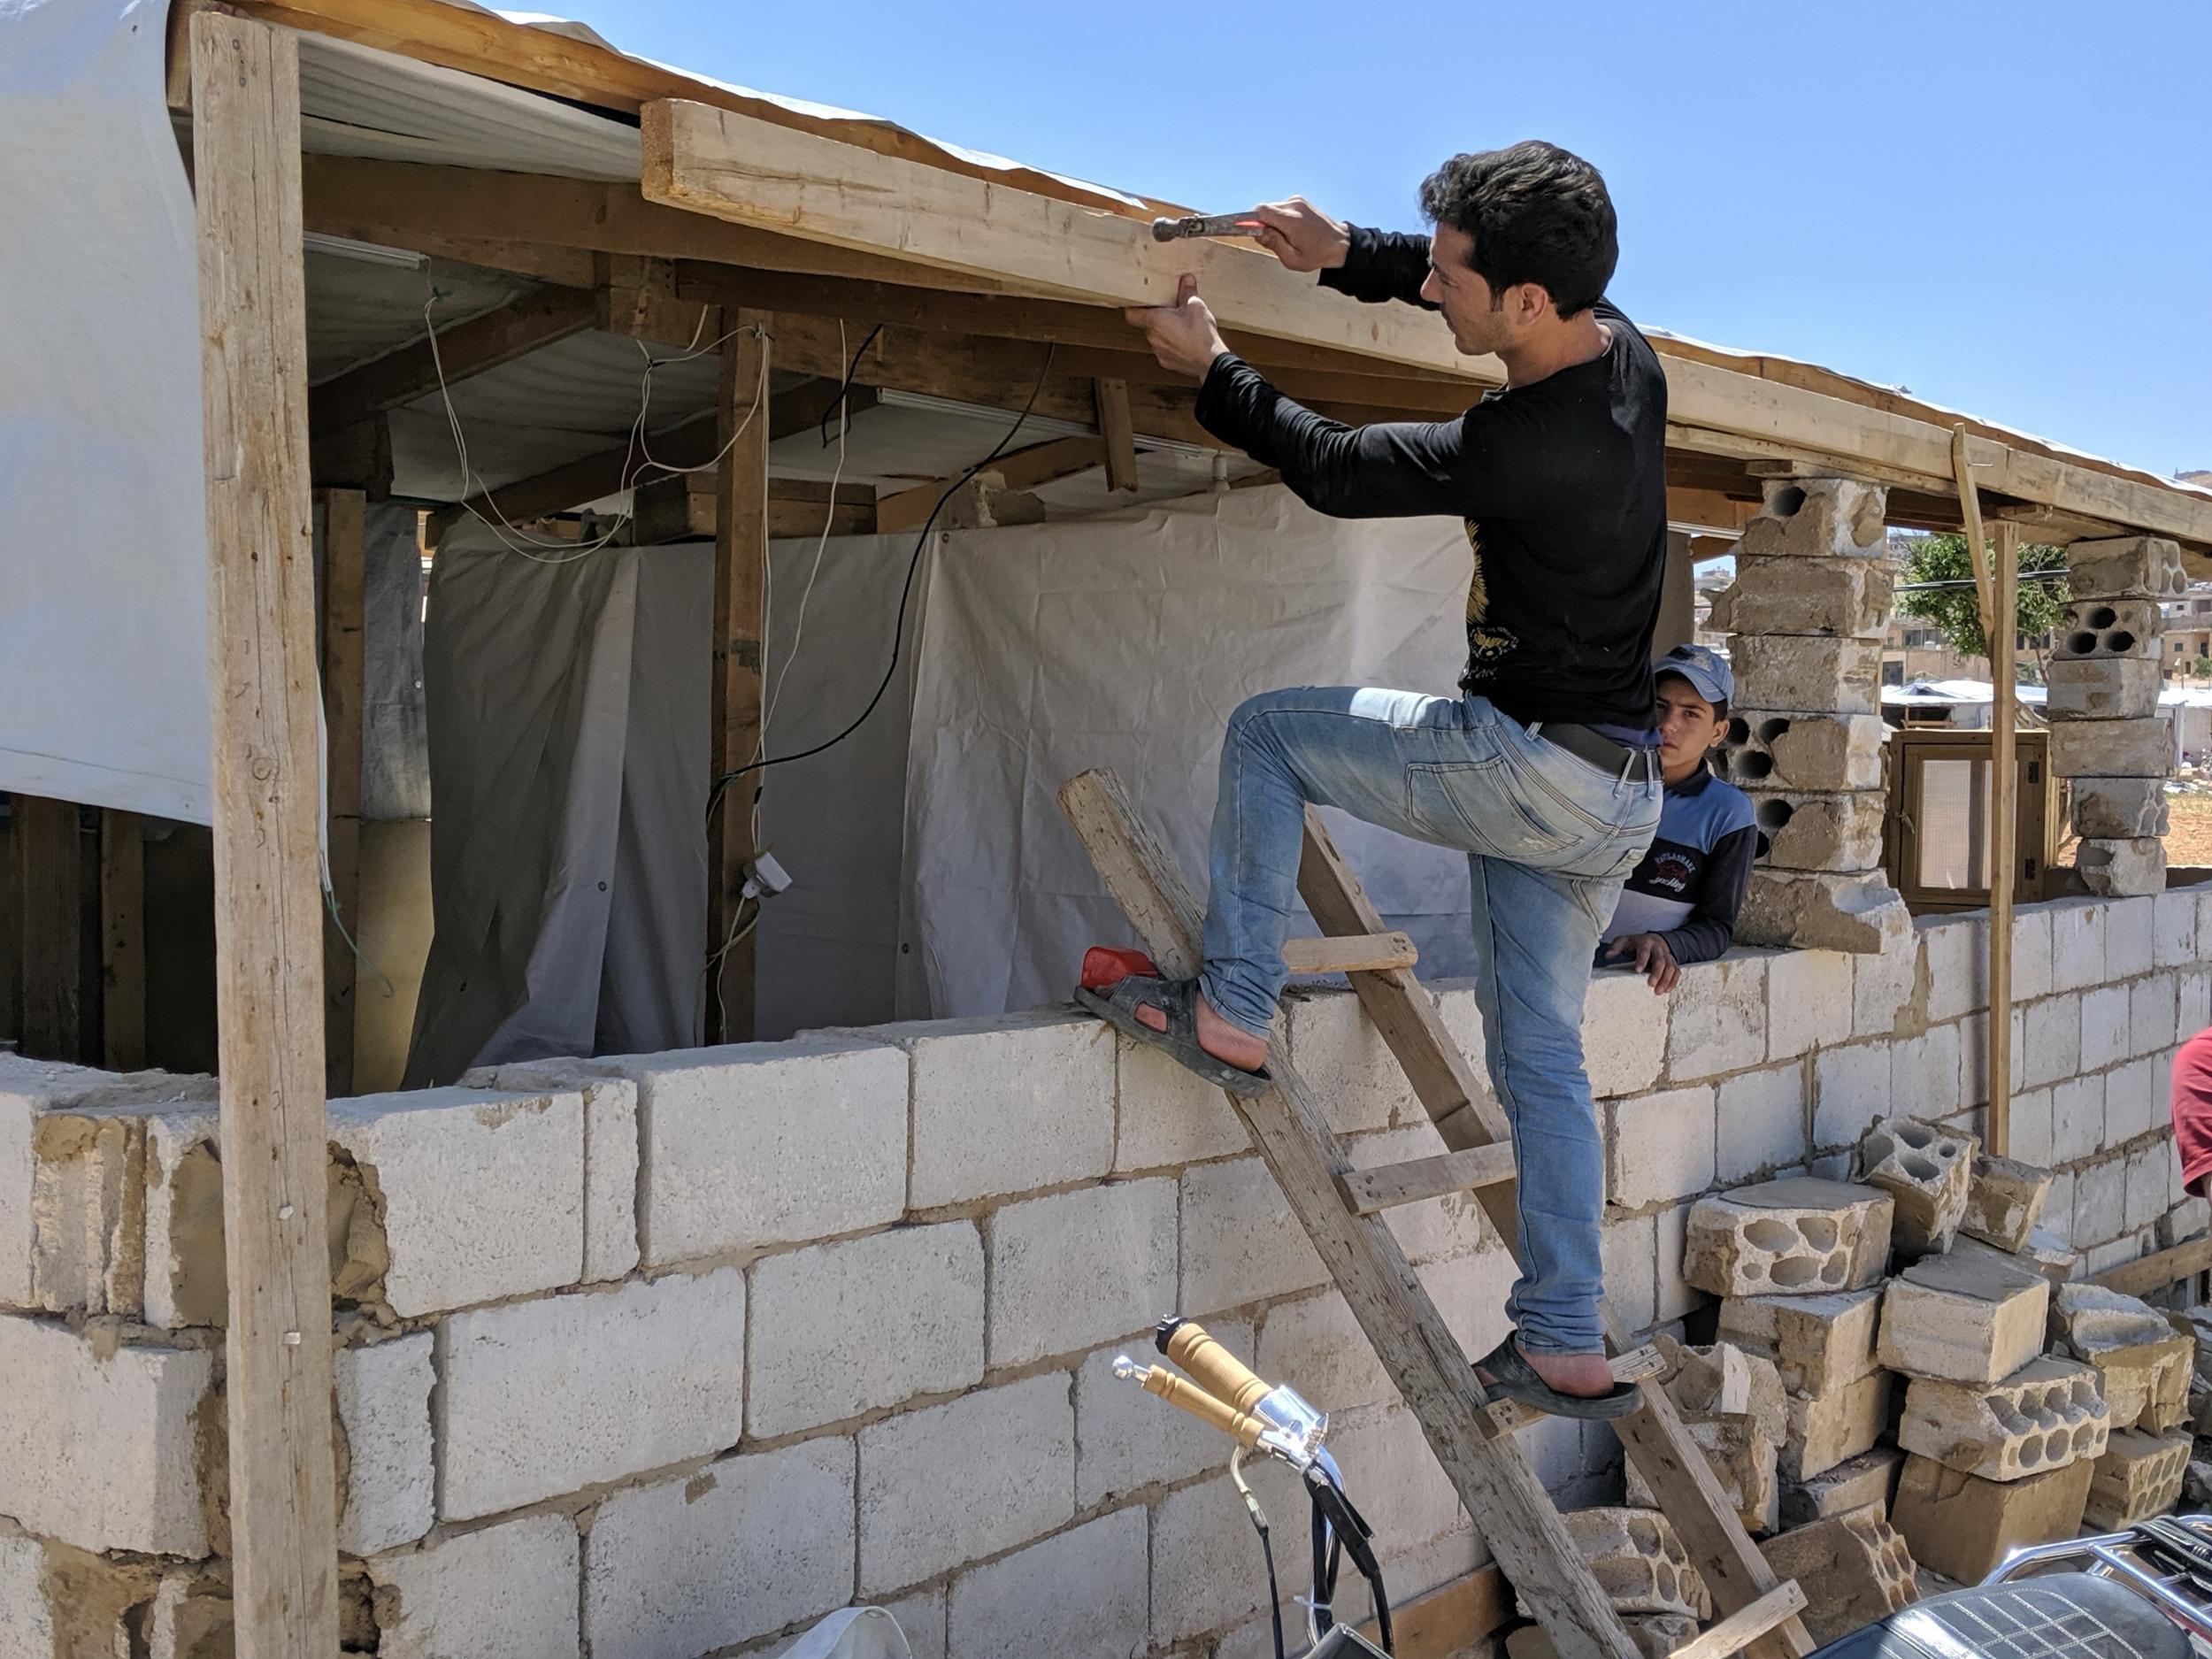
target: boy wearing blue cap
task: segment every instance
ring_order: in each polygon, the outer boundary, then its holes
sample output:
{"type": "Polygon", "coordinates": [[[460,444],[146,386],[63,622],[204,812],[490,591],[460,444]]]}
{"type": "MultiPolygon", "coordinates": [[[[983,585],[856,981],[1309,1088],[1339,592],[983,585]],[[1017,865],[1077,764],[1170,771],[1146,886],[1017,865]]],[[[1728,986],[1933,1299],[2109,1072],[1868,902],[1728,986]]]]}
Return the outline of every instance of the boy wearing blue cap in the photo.
{"type": "Polygon", "coordinates": [[[1627,966],[1646,975],[1655,995],[1671,992],[1683,965],[1718,958],[1729,948],[1759,846],[1755,811],[1747,795],[1711,772],[1707,757],[1725,733],[1733,679],[1726,662],[1704,646],[1685,645],[1672,649],[1655,667],[1656,713],[1664,794],[1657,835],[1628,880],[1598,949],[1599,965],[1627,966]]]}

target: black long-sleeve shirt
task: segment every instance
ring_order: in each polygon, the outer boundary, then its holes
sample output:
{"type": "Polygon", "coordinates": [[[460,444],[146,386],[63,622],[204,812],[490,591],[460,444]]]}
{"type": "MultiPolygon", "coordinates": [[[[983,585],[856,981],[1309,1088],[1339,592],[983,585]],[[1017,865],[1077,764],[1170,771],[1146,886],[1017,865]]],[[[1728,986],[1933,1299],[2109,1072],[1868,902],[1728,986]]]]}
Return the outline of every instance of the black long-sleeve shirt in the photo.
{"type": "MultiPolygon", "coordinates": [[[[1281,472],[1285,484],[1316,510],[1339,518],[1450,515],[1464,520],[1474,565],[1466,609],[1467,667],[1459,683],[1517,720],[1596,724],[1645,733],[1652,723],[1650,653],[1665,556],[1665,379],[1654,350],[1618,309],[1601,300],[1594,309],[1612,336],[1598,357],[1528,384],[1492,392],[1455,420],[1349,426],[1317,415],[1282,395],[1233,352],[1216,358],[1199,393],[1196,417],[1210,432],[1281,472]]],[[[1415,303],[1429,266],[1429,238],[1353,227],[1345,266],[1321,274],[1324,284],[1365,301],[1415,303]]]]}

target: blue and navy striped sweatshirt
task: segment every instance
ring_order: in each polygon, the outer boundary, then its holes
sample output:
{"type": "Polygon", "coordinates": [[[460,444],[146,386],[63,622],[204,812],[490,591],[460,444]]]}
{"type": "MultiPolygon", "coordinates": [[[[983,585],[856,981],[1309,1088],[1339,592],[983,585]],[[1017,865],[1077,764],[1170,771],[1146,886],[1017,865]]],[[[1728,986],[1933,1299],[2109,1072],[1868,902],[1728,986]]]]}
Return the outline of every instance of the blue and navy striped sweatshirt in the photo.
{"type": "Polygon", "coordinates": [[[1678,963],[1686,964],[1717,958],[1732,945],[1736,918],[1747,892],[1759,840],[1753,803],[1742,791],[1716,777],[1702,762],[1682,783],[1666,785],[1656,838],[1630,877],[1600,944],[1600,962],[1606,945],[1625,934],[1659,933],[1678,963]]]}

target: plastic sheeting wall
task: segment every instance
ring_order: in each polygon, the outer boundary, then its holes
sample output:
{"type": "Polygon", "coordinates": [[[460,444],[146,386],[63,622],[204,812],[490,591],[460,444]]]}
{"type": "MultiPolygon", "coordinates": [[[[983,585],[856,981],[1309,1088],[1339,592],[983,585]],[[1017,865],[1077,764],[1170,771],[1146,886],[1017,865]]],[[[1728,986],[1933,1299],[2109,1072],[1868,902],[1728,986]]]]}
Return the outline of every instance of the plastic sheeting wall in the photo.
{"type": "Polygon", "coordinates": [[[10,229],[0,236],[0,284],[16,319],[0,331],[0,512],[8,534],[0,562],[0,788],[206,823],[211,809],[200,358],[193,205],[163,95],[165,4],[157,0],[14,0],[0,4],[0,195],[10,229]]]}

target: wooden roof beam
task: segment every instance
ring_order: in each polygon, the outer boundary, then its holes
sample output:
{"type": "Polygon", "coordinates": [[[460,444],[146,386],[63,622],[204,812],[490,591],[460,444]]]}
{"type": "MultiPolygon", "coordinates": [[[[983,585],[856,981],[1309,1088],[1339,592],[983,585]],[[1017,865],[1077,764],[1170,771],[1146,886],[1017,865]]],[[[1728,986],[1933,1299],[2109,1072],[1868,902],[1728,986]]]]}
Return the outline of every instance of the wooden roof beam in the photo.
{"type": "Polygon", "coordinates": [[[554,288],[528,295],[511,303],[467,320],[438,328],[435,350],[427,336],[339,374],[311,389],[309,406],[311,428],[330,433],[411,402],[438,388],[441,369],[449,386],[503,365],[595,326],[594,296],[573,289],[554,288]]]}

